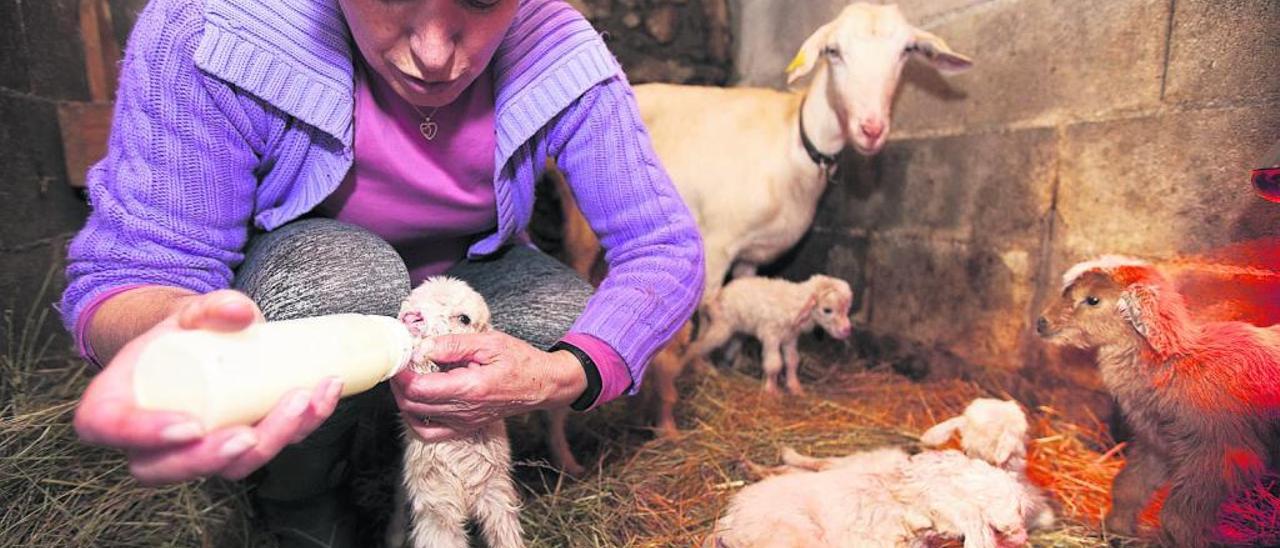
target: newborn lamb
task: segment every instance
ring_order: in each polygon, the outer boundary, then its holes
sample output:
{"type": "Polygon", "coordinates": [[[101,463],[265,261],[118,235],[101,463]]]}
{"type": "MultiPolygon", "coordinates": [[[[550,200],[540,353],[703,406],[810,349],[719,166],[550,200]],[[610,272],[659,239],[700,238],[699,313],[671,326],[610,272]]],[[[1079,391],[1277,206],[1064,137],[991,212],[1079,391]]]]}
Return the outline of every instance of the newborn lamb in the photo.
{"type": "Polygon", "coordinates": [[[822,546],[833,547],[926,546],[943,539],[964,539],[965,548],[1024,546],[1029,531],[1053,525],[1053,514],[1041,490],[1031,484],[1025,476],[1028,421],[1017,402],[978,398],[967,407],[964,414],[933,426],[921,437],[924,445],[941,446],[958,430],[965,451],[926,451],[913,456],[894,448],[860,452],[843,457],[811,458],[784,447],[781,466],[765,468],[747,464],[755,475],[769,478],[739,492],[707,542],[734,548],[760,546],[822,546]]]}
{"type": "Polygon", "coordinates": [[[777,392],[777,377],[786,365],[786,387],[790,393],[803,393],[797,374],[799,363],[797,341],[800,335],[820,325],[831,337],[842,340],[851,335],[852,327],[848,316],[853,294],[846,281],[822,275],[814,275],[802,283],[759,277],[738,278],[727,284],[707,306],[705,331],[688,351],[693,359],[704,357],[727,341],[736,333],[747,333],[759,339],[762,345],[762,359],[765,379],[764,390],[770,393],[777,392]]]}
{"type": "Polygon", "coordinates": [[[1000,548],[1026,545],[1028,528],[1040,526],[1038,495],[1007,472],[956,451],[929,451],[910,457],[898,448],[868,451],[834,459],[814,459],[791,452],[784,456],[785,465],[771,470],[782,474],[746,487],[734,497],[725,516],[718,523],[706,545],[734,548],[767,547],[923,547],[944,539],[963,539],[965,548],[1000,548]]]}
{"type": "MultiPolygon", "coordinates": [[[[406,446],[404,460],[402,489],[398,490],[395,511],[388,533],[388,546],[403,546],[408,531],[408,545],[414,548],[467,548],[466,522],[470,518],[475,519],[488,546],[492,548],[524,547],[519,520],[519,499],[510,476],[511,456],[504,421],[496,420],[478,432],[460,439],[429,443],[418,438],[411,429],[405,428],[406,446]]],[[[490,313],[482,297],[464,282],[448,277],[434,277],[426,280],[408,296],[402,304],[399,316],[419,341],[443,334],[484,332],[489,329],[490,313]]],[[[420,355],[415,355],[412,366],[416,372],[427,374],[438,371],[438,367],[420,355]]]]}

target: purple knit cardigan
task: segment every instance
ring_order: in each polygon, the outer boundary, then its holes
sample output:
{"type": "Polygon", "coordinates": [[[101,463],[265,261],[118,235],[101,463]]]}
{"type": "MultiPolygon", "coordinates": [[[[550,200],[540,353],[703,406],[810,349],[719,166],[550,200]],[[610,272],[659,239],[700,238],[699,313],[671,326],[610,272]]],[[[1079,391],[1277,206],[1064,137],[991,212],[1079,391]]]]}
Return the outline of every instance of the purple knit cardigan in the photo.
{"type": "MultiPolygon", "coordinates": [[[[153,0],[139,17],[124,59],[107,156],[87,174],[92,214],[69,248],[68,285],[60,307],[66,327],[77,333],[86,307],[111,292],[142,284],[160,284],[205,292],[228,287],[253,225],[270,231],[309,211],[337,187],[353,163],[353,77],[351,39],[336,0],[153,0]]],[[[624,75],[596,32],[577,12],[560,0],[521,0],[517,16],[494,57],[497,146],[494,178],[498,229],[468,249],[471,258],[493,253],[528,227],[536,182],[550,156],[567,175],[578,203],[606,250],[609,274],[570,331],[592,335],[612,346],[627,364],[637,389],[649,358],[689,315],[700,297],[703,275],[702,246],[693,220],[655,155],[624,75]]]]}

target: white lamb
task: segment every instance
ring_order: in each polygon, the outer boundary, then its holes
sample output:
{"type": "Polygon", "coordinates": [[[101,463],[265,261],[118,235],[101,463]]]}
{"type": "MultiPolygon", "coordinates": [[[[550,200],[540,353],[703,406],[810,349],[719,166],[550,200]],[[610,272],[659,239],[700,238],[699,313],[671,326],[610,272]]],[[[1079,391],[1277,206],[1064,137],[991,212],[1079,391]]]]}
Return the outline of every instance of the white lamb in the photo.
{"type": "Polygon", "coordinates": [[[1005,471],[1025,486],[1035,505],[1033,509],[1035,528],[1049,527],[1054,522],[1054,515],[1042,491],[1031,483],[1026,474],[1027,445],[1029,424],[1021,407],[1016,401],[979,398],[974,400],[967,406],[962,415],[948,419],[928,429],[921,437],[922,444],[929,447],[937,447],[946,443],[954,433],[958,433],[964,453],[972,458],[981,460],[1005,471]]]}
{"type": "Polygon", "coordinates": [[[1029,527],[1037,527],[1038,495],[1005,471],[956,451],[928,451],[911,457],[899,449],[880,449],[833,459],[811,459],[792,452],[780,474],[745,488],[733,498],[726,515],[718,523],[706,545],[733,548],[768,547],[923,547],[944,539],[963,539],[965,548],[1000,548],[1026,545],[1029,527]],[[815,462],[822,462],[821,471],[812,472],[815,462]]]}
{"type": "Polygon", "coordinates": [[[777,392],[777,377],[786,367],[786,388],[793,393],[803,393],[798,376],[799,357],[797,342],[800,335],[819,325],[835,339],[846,339],[853,330],[848,316],[853,294],[846,281],[822,275],[814,275],[804,282],[792,282],[778,279],[751,277],[736,279],[724,287],[706,307],[706,323],[704,331],[688,350],[690,359],[703,357],[726,342],[736,333],[750,334],[761,341],[764,376],[764,391],[777,392]]]}
{"type": "Polygon", "coordinates": [[[830,458],[807,457],[784,447],[781,466],[769,468],[752,467],[757,474],[770,477],[738,493],[706,544],[738,548],[758,546],[870,547],[889,546],[928,546],[939,539],[963,539],[965,548],[1024,546],[1030,531],[1053,525],[1053,514],[1041,490],[1030,483],[1025,474],[1028,421],[1017,402],[978,398],[967,407],[964,414],[934,426],[921,437],[925,445],[941,446],[958,430],[965,451],[926,451],[910,457],[900,449],[883,449],[830,458]]]}
{"type": "MultiPolygon", "coordinates": [[[[406,448],[404,458],[403,477],[387,539],[390,546],[403,546],[408,531],[408,545],[414,548],[467,548],[466,522],[470,517],[477,521],[487,545],[493,548],[524,547],[519,519],[519,499],[510,475],[511,457],[504,421],[497,420],[470,436],[450,441],[426,443],[405,427],[406,448]]],[[[464,282],[448,277],[432,277],[414,289],[402,304],[399,316],[420,341],[442,334],[483,332],[489,329],[490,312],[482,297],[464,282]]],[[[438,371],[438,366],[416,354],[412,366],[417,372],[427,374],[438,371]]]]}

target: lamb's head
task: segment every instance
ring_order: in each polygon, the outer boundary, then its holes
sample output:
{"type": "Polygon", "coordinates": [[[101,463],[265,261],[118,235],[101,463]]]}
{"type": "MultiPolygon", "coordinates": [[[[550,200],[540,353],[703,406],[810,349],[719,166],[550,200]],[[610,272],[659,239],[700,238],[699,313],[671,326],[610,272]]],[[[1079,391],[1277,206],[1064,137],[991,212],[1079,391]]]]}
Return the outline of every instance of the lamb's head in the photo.
{"type": "Polygon", "coordinates": [[[398,317],[416,337],[425,337],[456,333],[473,333],[487,331],[489,327],[490,312],[482,296],[461,280],[444,276],[427,278],[404,299],[398,317]]]}
{"type": "Polygon", "coordinates": [[[832,337],[841,340],[848,338],[852,331],[849,311],[852,301],[852,292],[848,283],[843,280],[823,275],[814,275],[805,282],[812,288],[808,311],[809,317],[832,337]]]}
{"type": "Polygon", "coordinates": [[[913,54],[944,73],[959,73],[973,65],[970,59],[951,50],[943,40],[910,24],[896,5],[877,5],[860,2],[849,5],[833,20],[822,26],[807,39],[787,69],[789,85],[818,68],[809,90],[810,96],[821,93],[830,104],[845,138],[862,155],[873,155],[882,148],[889,132],[891,103],[906,59],[913,54]]]}
{"type": "Polygon", "coordinates": [[[1185,345],[1189,322],[1182,297],[1168,280],[1155,268],[1140,260],[1119,256],[1105,256],[1098,259],[1076,264],[1064,274],[1061,296],[1049,303],[1037,324],[1037,333],[1050,343],[1090,348],[1126,345],[1134,345],[1154,351],[1158,357],[1179,352],[1185,345]]]}
{"type": "Polygon", "coordinates": [[[1021,470],[1025,468],[1028,421],[1019,404],[1015,401],[981,398],[973,400],[961,415],[942,422],[932,427],[920,437],[925,446],[936,447],[945,444],[955,432],[960,434],[962,447],[966,455],[1006,470],[1021,470]]]}

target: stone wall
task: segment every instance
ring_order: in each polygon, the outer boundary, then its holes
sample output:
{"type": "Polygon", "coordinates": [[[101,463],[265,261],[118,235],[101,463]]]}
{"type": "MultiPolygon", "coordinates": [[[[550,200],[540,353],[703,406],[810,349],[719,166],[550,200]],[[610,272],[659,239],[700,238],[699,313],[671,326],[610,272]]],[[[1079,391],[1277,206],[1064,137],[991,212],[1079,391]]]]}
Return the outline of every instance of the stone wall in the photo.
{"type": "Polygon", "coordinates": [[[702,84],[726,84],[731,74],[731,45],[728,0],[570,0],[603,34],[611,50],[619,59],[632,83],[659,82],[702,84]]]}
{"type": "MultiPolygon", "coordinates": [[[[825,195],[813,232],[781,272],[795,278],[820,269],[852,279],[861,291],[859,317],[874,333],[897,336],[949,351],[972,363],[1091,385],[1097,382],[1087,362],[1047,352],[1028,330],[1046,295],[1056,290],[1058,276],[1070,264],[1105,252],[1157,258],[1209,252],[1226,245],[1280,235],[1280,206],[1254,196],[1247,171],[1280,136],[1280,80],[1275,71],[1280,54],[1280,4],[1272,0],[1079,0],[905,0],[899,3],[909,20],[947,40],[954,49],[975,58],[975,69],[945,80],[917,64],[909,64],[894,107],[894,126],[888,147],[873,159],[844,158],[841,180],[825,195]]],[[[733,4],[740,81],[779,86],[784,66],[808,33],[840,9],[842,2],[742,1],[733,4]]]]}
{"type": "MultiPolygon", "coordinates": [[[[66,241],[82,224],[88,208],[68,183],[58,115],[60,106],[93,101],[93,84],[87,71],[84,44],[80,38],[81,23],[80,2],[73,0],[0,0],[0,20],[5,22],[0,37],[0,159],[0,200],[4,213],[0,218],[0,309],[17,311],[16,320],[21,325],[25,312],[34,305],[43,310],[61,293],[62,285],[61,272],[66,241]],[[53,284],[42,297],[36,294],[50,271],[53,284]]],[[[46,324],[45,334],[62,332],[56,316],[46,324]]],[[[8,337],[0,337],[0,356],[7,352],[8,337]]],[[[0,324],[0,334],[11,328],[0,324]]],[[[14,326],[20,334],[23,325],[14,326]]]]}

